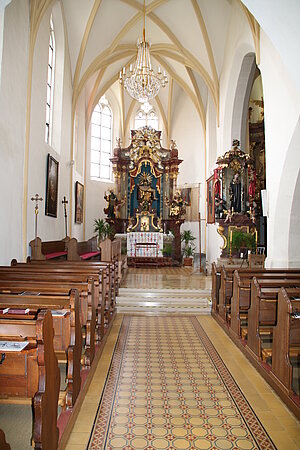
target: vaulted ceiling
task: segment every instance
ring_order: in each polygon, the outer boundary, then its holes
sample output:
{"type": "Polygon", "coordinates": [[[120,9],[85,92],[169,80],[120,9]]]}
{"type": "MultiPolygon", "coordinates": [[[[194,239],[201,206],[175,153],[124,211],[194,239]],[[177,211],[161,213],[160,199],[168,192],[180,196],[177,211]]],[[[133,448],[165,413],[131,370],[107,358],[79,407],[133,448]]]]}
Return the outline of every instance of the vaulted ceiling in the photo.
{"type": "MultiPolygon", "coordinates": [[[[245,14],[245,23],[252,31],[254,42],[257,35],[256,22],[240,0],[146,0],[146,40],[150,41],[152,65],[161,67],[168,73],[169,85],[159,93],[156,103],[167,131],[170,126],[170,118],[176,90],[181,89],[189,96],[198,113],[204,129],[207,100],[210,95],[218,118],[219,108],[219,79],[222,69],[228,32],[231,22],[233,8],[241,8],[245,14]]],[[[92,110],[101,95],[111,88],[120,101],[123,133],[124,135],[130,114],[134,106],[132,99],[119,88],[118,75],[123,66],[127,66],[135,60],[137,49],[137,39],[142,37],[144,0],[62,0],[66,23],[73,81],[73,109],[75,109],[78,98],[84,92],[87,104],[87,124],[92,110]]]]}

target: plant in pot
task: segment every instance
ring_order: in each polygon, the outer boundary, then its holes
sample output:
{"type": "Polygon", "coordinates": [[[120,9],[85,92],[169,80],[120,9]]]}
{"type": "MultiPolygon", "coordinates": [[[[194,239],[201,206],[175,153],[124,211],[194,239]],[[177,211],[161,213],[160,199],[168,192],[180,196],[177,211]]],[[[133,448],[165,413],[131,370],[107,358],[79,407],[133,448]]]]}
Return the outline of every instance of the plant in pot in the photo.
{"type": "Polygon", "coordinates": [[[255,251],[256,243],[254,234],[240,231],[234,231],[232,234],[231,245],[231,249],[237,253],[240,254],[241,250],[246,250],[246,251],[250,250],[251,252],[255,251]]]}
{"type": "Polygon", "coordinates": [[[98,244],[103,241],[109,236],[111,227],[104,219],[95,219],[94,222],[94,230],[98,235],[98,244]]]}
{"type": "Polygon", "coordinates": [[[193,261],[193,256],[195,252],[195,247],[192,243],[196,238],[192,234],[191,230],[184,230],[181,234],[181,241],[183,242],[183,246],[182,251],[184,259],[183,260],[183,264],[186,266],[191,266],[193,261]]]}

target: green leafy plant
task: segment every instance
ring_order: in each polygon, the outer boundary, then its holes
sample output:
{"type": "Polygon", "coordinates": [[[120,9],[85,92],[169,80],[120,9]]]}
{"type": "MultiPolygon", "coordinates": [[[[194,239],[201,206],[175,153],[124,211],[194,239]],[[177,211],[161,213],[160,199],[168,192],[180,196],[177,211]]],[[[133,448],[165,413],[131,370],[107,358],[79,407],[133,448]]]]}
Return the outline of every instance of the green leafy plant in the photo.
{"type": "Polygon", "coordinates": [[[183,255],[185,258],[189,258],[193,257],[195,252],[195,248],[194,245],[190,245],[192,244],[185,246],[182,251],[183,251],[183,255]]]}
{"type": "Polygon", "coordinates": [[[108,237],[111,231],[111,226],[103,219],[95,219],[94,222],[94,230],[98,235],[99,242],[103,241],[107,237],[108,237]]]}
{"type": "Polygon", "coordinates": [[[242,248],[246,248],[252,251],[255,251],[256,243],[255,239],[255,235],[251,233],[248,233],[240,231],[233,231],[232,236],[231,245],[233,250],[238,250],[238,251],[242,248]]]}
{"type": "Polygon", "coordinates": [[[191,230],[184,230],[181,234],[181,241],[183,242],[183,246],[182,251],[184,257],[189,257],[187,258],[193,257],[193,256],[195,252],[195,246],[191,243],[197,238],[192,234],[191,230]]]}
{"type": "Polygon", "coordinates": [[[164,243],[163,248],[163,255],[167,257],[170,257],[172,254],[173,248],[172,243],[168,242],[166,243],[164,243]]]}

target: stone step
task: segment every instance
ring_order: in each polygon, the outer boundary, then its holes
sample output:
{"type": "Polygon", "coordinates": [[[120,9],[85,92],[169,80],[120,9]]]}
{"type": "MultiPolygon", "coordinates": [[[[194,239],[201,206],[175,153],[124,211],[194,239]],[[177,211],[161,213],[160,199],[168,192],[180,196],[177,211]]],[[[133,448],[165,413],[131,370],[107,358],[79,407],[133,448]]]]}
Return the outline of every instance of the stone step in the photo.
{"type": "Polygon", "coordinates": [[[116,304],[117,312],[127,314],[133,313],[136,314],[162,314],[211,314],[211,307],[210,290],[195,290],[165,289],[143,289],[121,288],[118,296],[116,299],[116,304]]]}

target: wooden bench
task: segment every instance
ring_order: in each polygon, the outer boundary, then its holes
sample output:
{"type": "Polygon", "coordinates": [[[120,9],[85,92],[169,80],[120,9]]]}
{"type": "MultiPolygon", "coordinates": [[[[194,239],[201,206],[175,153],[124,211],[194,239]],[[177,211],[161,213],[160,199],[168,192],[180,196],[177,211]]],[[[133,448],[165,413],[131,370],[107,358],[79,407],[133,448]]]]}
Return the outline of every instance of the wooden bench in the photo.
{"type": "Polygon", "coordinates": [[[300,277],[294,279],[284,280],[272,280],[271,286],[265,287],[259,283],[261,281],[254,277],[251,282],[251,305],[248,312],[248,325],[247,346],[256,358],[262,358],[262,334],[269,335],[272,339],[273,329],[277,322],[277,304],[278,294],[282,286],[292,288],[296,288],[300,287],[300,277]]]}
{"type": "Polygon", "coordinates": [[[117,238],[112,241],[108,238],[100,243],[101,257],[101,261],[108,261],[117,262],[118,270],[118,289],[121,282],[122,277],[127,269],[127,255],[122,255],[122,244],[121,239],[117,238]]]}
{"type": "Polygon", "coordinates": [[[5,434],[1,428],[0,431],[0,449],[3,450],[11,450],[11,449],[10,445],[6,442],[5,434]]]}
{"type": "Polygon", "coordinates": [[[299,396],[299,380],[297,388],[293,388],[293,369],[292,358],[296,358],[299,363],[300,349],[300,289],[296,290],[281,288],[278,294],[278,318],[277,323],[273,330],[272,366],[271,376],[289,396],[293,397],[295,393],[299,396]]]}
{"type": "Polygon", "coordinates": [[[84,333],[84,349],[83,362],[85,366],[90,366],[95,354],[95,330],[97,322],[97,315],[98,303],[102,301],[102,297],[99,301],[99,276],[94,277],[83,273],[80,274],[61,271],[42,271],[38,269],[34,270],[23,269],[23,266],[18,266],[11,268],[0,267],[0,281],[2,289],[14,289],[15,293],[18,284],[27,283],[28,289],[22,289],[35,291],[37,290],[46,294],[59,295],[66,294],[71,289],[79,289],[80,313],[80,320],[84,333]],[[36,287],[30,288],[30,282],[39,283],[36,287]],[[4,283],[10,282],[9,286],[4,283]],[[41,281],[47,279],[47,282],[41,281]],[[14,287],[11,285],[15,283],[14,287]]]}
{"type": "Polygon", "coordinates": [[[219,295],[221,276],[220,267],[217,267],[216,263],[214,261],[212,264],[211,274],[212,278],[212,288],[211,292],[212,306],[212,311],[217,314],[219,307],[219,295]]]}
{"type": "MultiPolygon", "coordinates": [[[[116,277],[113,263],[108,263],[97,261],[93,261],[43,262],[38,263],[33,261],[29,264],[21,263],[16,263],[14,260],[14,270],[21,269],[30,273],[38,273],[41,275],[51,272],[58,274],[62,277],[68,275],[71,281],[73,276],[93,276],[98,279],[99,285],[99,301],[97,313],[97,337],[99,341],[102,339],[104,330],[106,330],[115,310],[115,300],[116,294],[115,277],[116,277]]],[[[94,284],[95,292],[97,287],[95,283],[94,284]]]]}
{"type": "Polygon", "coordinates": [[[35,315],[31,315],[27,318],[18,315],[14,318],[4,316],[0,318],[0,339],[20,342],[25,341],[29,343],[22,351],[10,351],[4,352],[4,358],[0,367],[0,397],[7,402],[16,399],[32,399],[33,417],[33,439],[35,448],[54,450],[58,448],[59,432],[57,426],[57,411],[59,392],[60,378],[57,360],[54,352],[53,341],[53,323],[50,311],[40,311],[35,315]]]}
{"type": "Polygon", "coordinates": [[[80,390],[81,382],[81,377],[80,373],[81,367],[81,351],[82,345],[81,332],[81,328],[79,316],[79,300],[78,291],[72,290],[69,295],[54,296],[36,295],[27,295],[0,293],[0,308],[4,309],[8,308],[8,313],[0,317],[5,319],[10,318],[10,311],[26,309],[35,314],[40,310],[48,310],[52,313],[53,317],[54,338],[53,342],[54,350],[59,361],[63,362],[67,360],[66,389],[64,396],[63,407],[72,408],[75,403],[80,390]]]}
{"type": "MultiPolygon", "coordinates": [[[[219,315],[221,319],[225,322],[228,309],[230,306],[231,298],[233,295],[233,275],[236,269],[237,268],[230,268],[222,266],[221,269],[221,278],[219,294],[219,315]]],[[[263,273],[268,273],[281,274],[285,272],[289,272],[291,274],[298,274],[300,269],[263,269],[257,268],[253,269],[249,268],[239,268],[238,272],[240,276],[245,276],[247,277],[250,273],[251,277],[258,276],[263,273]]]]}
{"type": "Polygon", "coordinates": [[[230,328],[232,332],[239,336],[241,335],[241,316],[244,321],[247,321],[247,317],[251,299],[251,280],[255,274],[261,283],[265,278],[266,282],[265,287],[270,286],[271,280],[274,279],[293,279],[297,276],[300,276],[300,270],[297,274],[293,269],[291,273],[288,269],[284,270],[280,273],[271,269],[266,269],[265,271],[260,273],[254,272],[250,272],[246,273],[239,270],[234,270],[233,281],[233,294],[228,307],[230,307],[230,328]]]}
{"type": "Polygon", "coordinates": [[[68,257],[66,258],[70,261],[75,261],[100,260],[100,251],[98,247],[97,237],[95,236],[86,241],[79,242],[74,238],[70,239],[67,243],[68,257]]]}
{"type": "Polygon", "coordinates": [[[39,260],[62,259],[67,259],[67,243],[70,238],[68,237],[62,240],[58,241],[49,241],[43,242],[38,236],[28,244],[31,248],[31,260],[39,260]]]}

